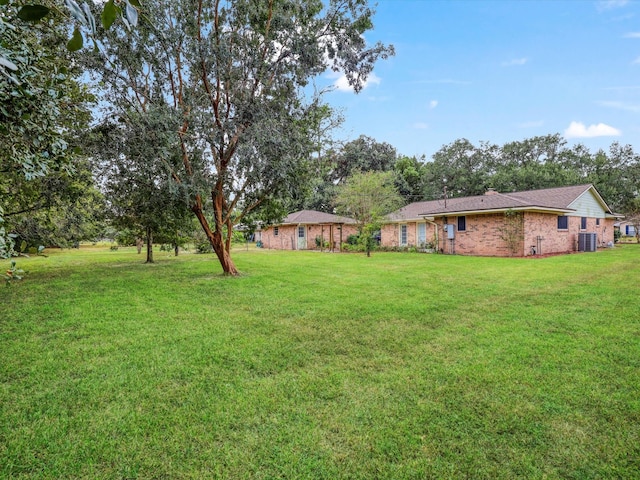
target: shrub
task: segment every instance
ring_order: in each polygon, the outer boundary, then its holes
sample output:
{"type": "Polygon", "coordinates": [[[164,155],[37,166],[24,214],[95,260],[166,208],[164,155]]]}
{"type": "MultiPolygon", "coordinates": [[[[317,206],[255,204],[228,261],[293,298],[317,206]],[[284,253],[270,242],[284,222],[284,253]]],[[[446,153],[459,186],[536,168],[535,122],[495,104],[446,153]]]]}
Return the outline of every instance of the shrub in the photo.
{"type": "Polygon", "coordinates": [[[348,235],[346,243],[349,245],[357,245],[359,242],[359,235],[355,234],[348,235]]]}
{"type": "Polygon", "coordinates": [[[201,254],[212,253],[213,251],[211,244],[207,241],[205,242],[199,242],[195,244],[196,253],[201,254]]]}

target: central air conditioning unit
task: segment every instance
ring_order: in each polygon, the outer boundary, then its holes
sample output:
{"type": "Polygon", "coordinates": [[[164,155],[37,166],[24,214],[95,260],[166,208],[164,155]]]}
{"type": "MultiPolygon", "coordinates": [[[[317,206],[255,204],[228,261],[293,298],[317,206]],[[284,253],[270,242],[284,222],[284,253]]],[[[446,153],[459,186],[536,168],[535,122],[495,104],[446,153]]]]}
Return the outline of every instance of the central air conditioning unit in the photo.
{"type": "Polygon", "coordinates": [[[579,233],[578,240],[578,251],[585,252],[595,252],[597,249],[597,233],[579,233]]]}

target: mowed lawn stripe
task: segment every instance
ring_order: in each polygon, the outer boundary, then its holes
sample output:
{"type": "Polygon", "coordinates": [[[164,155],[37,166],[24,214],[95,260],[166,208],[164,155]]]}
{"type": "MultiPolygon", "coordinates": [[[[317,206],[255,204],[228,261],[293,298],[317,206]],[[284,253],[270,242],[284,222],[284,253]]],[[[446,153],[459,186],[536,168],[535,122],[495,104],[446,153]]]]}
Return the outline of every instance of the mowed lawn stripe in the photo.
{"type": "Polygon", "coordinates": [[[0,321],[0,476],[23,478],[570,478],[633,478],[640,470],[640,320],[636,312],[640,249],[634,244],[595,253],[532,259],[479,258],[420,254],[376,253],[369,259],[363,255],[238,249],[233,255],[243,274],[240,278],[222,277],[213,256],[186,254],[176,258],[157,254],[157,264],[145,265],[132,249],[68,251],[18,262],[30,273],[25,280],[0,291],[6,313],[0,321]]]}

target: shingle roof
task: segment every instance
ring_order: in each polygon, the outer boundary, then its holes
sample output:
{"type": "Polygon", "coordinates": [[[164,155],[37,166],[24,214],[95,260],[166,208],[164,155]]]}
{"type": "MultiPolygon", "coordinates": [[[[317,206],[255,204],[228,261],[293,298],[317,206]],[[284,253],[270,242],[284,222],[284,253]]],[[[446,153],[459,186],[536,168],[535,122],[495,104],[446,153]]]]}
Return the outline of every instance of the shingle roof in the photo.
{"type": "Polygon", "coordinates": [[[357,222],[350,218],[312,210],[303,210],[289,214],[285,217],[279,225],[296,224],[329,224],[333,223],[338,224],[354,224],[357,222]]]}
{"type": "Polygon", "coordinates": [[[412,203],[387,216],[390,221],[404,221],[421,219],[425,216],[434,216],[448,214],[490,211],[498,211],[512,209],[522,210],[561,211],[570,212],[572,203],[587,191],[592,190],[594,194],[601,202],[605,210],[611,213],[609,208],[591,184],[516,192],[504,194],[495,192],[485,195],[447,199],[446,203],[442,200],[412,203]]]}

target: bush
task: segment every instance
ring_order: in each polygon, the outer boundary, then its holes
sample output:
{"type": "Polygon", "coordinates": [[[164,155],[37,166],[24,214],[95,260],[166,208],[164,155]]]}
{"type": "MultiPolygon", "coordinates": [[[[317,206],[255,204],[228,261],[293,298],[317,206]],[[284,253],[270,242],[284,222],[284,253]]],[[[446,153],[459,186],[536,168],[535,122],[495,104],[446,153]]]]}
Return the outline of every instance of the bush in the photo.
{"type": "Polygon", "coordinates": [[[364,246],[360,244],[355,244],[343,243],[342,246],[341,250],[344,252],[364,252],[365,250],[364,246]]]}
{"type": "Polygon", "coordinates": [[[323,243],[322,241],[322,237],[320,236],[316,236],[315,239],[315,243],[317,248],[323,247],[324,248],[329,248],[329,243],[326,239],[323,243]]]}
{"type": "Polygon", "coordinates": [[[348,235],[346,243],[349,245],[357,245],[359,242],[359,235],[355,234],[348,235]]]}
{"type": "Polygon", "coordinates": [[[213,249],[211,245],[208,241],[204,242],[199,242],[195,244],[196,253],[200,254],[213,253],[213,249]]]}

